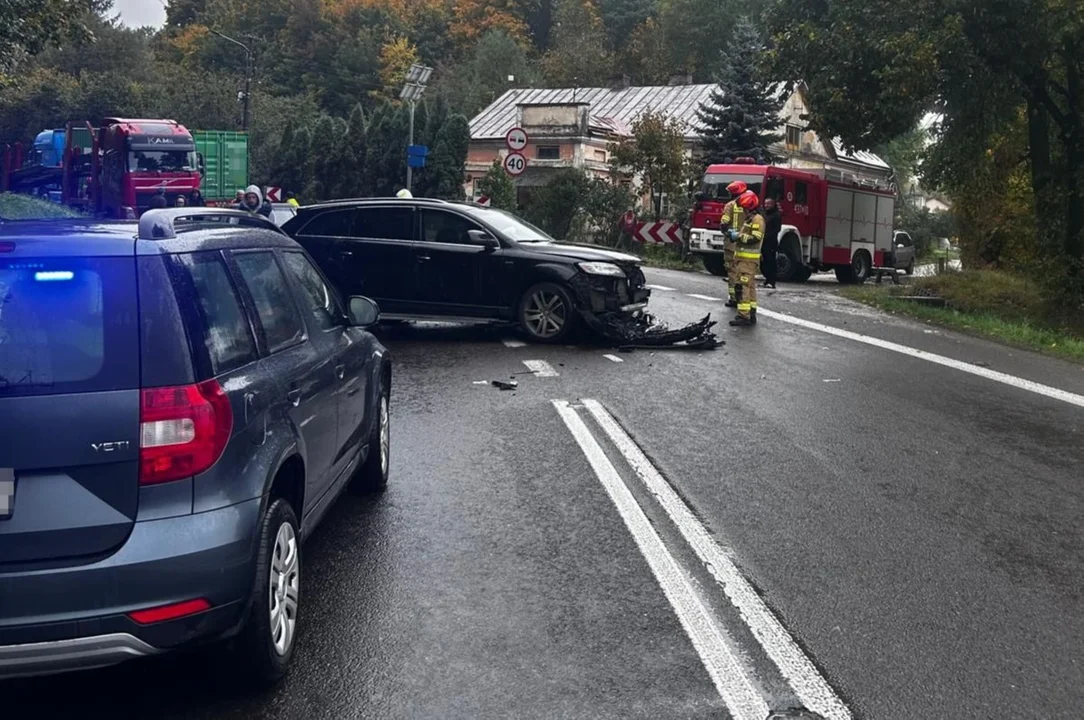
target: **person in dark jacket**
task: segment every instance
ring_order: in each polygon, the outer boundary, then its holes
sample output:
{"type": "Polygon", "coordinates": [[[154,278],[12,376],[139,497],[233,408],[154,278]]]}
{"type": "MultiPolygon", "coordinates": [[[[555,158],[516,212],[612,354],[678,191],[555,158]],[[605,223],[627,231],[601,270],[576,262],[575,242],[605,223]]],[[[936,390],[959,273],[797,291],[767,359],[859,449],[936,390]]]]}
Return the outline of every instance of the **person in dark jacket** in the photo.
{"type": "Polygon", "coordinates": [[[767,198],[764,203],[765,234],[761,254],[761,271],[764,278],[763,287],[776,289],[777,273],[777,253],[779,245],[779,235],[782,224],[782,214],[776,201],[772,198],[767,198]]]}
{"type": "Polygon", "coordinates": [[[269,200],[264,199],[261,191],[257,185],[251,185],[246,188],[243,201],[240,209],[269,218],[272,212],[272,205],[269,200]]]}
{"type": "Polygon", "coordinates": [[[188,204],[194,207],[202,207],[206,206],[206,203],[199,188],[197,188],[192,191],[190,200],[188,204]]]}
{"type": "Polygon", "coordinates": [[[159,187],[150,201],[150,209],[162,209],[168,207],[168,200],[166,196],[164,187],[159,187]]]}

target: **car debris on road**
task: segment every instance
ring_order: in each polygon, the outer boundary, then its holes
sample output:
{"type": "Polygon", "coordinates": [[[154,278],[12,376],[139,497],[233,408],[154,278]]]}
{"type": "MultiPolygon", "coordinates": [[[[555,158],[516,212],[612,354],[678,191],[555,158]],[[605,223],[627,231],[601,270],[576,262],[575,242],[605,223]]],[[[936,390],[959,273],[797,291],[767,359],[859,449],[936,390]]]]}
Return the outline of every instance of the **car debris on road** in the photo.
{"type": "Polygon", "coordinates": [[[713,349],[725,343],[717,338],[711,329],[716,325],[709,314],[697,322],[673,329],[649,313],[641,313],[634,316],[614,313],[600,316],[585,316],[588,327],[598,338],[614,343],[620,350],[669,348],[680,349],[713,349]]]}

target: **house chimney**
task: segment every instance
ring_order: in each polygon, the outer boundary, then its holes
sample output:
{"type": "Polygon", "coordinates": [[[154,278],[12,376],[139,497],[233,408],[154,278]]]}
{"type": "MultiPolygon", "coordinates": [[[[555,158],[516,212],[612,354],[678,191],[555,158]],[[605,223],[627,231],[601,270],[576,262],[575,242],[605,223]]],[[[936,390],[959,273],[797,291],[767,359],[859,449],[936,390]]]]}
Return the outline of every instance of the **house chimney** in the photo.
{"type": "Polygon", "coordinates": [[[684,74],[675,74],[671,76],[668,82],[668,86],[677,86],[692,85],[692,76],[689,72],[684,74]]]}
{"type": "Polygon", "coordinates": [[[610,77],[610,90],[618,90],[630,88],[630,78],[628,74],[620,74],[610,77]]]}

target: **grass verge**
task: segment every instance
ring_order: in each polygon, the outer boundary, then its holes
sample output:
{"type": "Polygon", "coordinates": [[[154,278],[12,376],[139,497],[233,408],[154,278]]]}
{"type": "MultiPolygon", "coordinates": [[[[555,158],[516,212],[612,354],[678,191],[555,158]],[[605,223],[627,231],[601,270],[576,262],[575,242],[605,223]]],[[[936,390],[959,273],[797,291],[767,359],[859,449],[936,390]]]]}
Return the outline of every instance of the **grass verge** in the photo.
{"type": "Polygon", "coordinates": [[[692,271],[703,271],[703,264],[698,256],[689,255],[683,258],[679,251],[667,247],[655,245],[646,245],[639,254],[646,266],[665,269],[692,271]]]}
{"type": "Polygon", "coordinates": [[[30,196],[11,193],[0,193],[0,219],[11,220],[27,220],[82,217],[80,213],[70,208],[55,203],[30,196]]]}
{"type": "Polygon", "coordinates": [[[918,279],[911,285],[883,287],[862,286],[841,288],[841,295],[889,312],[914,318],[1084,364],[1084,328],[1078,330],[1049,318],[1041,301],[1034,293],[1034,285],[1017,276],[995,271],[968,271],[918,279]],[[946,307],[934,307],[903,299],[907,294],[945,298],[946,307]]]}

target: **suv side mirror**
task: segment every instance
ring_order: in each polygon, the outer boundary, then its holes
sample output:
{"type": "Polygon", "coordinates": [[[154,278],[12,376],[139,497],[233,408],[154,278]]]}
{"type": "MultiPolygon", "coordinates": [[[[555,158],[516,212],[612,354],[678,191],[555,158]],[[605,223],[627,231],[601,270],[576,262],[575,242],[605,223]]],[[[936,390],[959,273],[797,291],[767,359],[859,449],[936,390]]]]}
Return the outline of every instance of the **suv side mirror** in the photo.
{"type": "Polygon", "coordinates": [[[483,230],[476,230],[468,230],[468,235],[472,244],[480,245],[488,250],[494,250],[500,247],[499,241],[483,230]]]}
{"type": "Polygon", "coordinates": [[[696,202],[703,202],[706,198],[706,194],[702,191],[698,191],[693,194],[693,200],[696,202]]]}
{"type": "Polygon", "coordinates": [[[379,319],[380,310],[376,302],[364,296],[351,296],[349,299],[349,305],[348,314],[351,325],[364,328],[370,327],[376,324],[379,319]]]}

